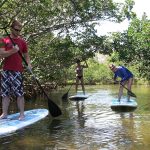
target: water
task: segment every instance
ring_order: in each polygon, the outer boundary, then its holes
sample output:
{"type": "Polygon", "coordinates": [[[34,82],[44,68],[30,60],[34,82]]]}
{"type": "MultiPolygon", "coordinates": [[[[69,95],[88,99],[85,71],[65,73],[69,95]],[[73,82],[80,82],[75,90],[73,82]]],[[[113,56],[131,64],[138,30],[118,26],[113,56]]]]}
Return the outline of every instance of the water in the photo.
{"type": "MultiPolygon", "coordinates": [[[[62,102],[61,97],[67,90],[67,88],[62,91],[58,91],[53,93],[51,97],[60,107],[62,109],[63,115],[57,118],[53,118],[49,116],[42,120],[24,129],[18,131],[7,136],[0,138],[0,149],[3,150],[45,150],[142,150],[150,150],[150,104],[149,99],[150,95],[149,91],[149,87],[139,86],[134,86],[133,91],[137,96],[138,108],[132,113],[117,113],[111,110],[110,106],[111,100],[117,96],[118,89],[117,85],[106,86],[102,85],[103,86],[87,86],[86,89],[91,96],[84,101],[76,102],[72,101],[62,102]]],[[[30,100],[26,101],[26,110],[36,108],[47,108],[47,99],[30,100]]],[[[10,109],[14,111],[17,109],[14,104],[10,109]]],[[[70,91],[70,94],[74,94],[74,90],[70,91]]]]}

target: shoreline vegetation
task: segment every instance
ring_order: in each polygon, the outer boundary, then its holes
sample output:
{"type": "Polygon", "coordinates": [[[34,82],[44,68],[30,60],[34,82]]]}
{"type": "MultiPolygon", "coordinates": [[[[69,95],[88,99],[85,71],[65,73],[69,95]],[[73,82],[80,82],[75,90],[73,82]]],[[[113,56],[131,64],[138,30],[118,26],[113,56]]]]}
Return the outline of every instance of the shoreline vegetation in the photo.
{"type": "MultiPolygon", "coordinates": [[[[90,66],[86,69],[84,69],[84,81],[85,85],[113,85],[113,75],[108,66],[110,62],[110,57],[105,55],[99,54],[98,54],[94,57],[96,58],[91,58],[87,60],[88,66],[90,66]]],[[[75,78],[74,66],[73,64],[67,71],[67,73],[65,73],[65,77],[61,80],[49,82],[47,78],[46,81],[48,82],[40,82],[42,83],[41,85],[46,92],[47,93],[49,94],[53,92],[53,90],[60,90],[75,83],[74,76],[75,78]]],[[[40,96],[38,95],[43,96],[43,94],[41,90],[35,82],[33,81],[25,75],[24,87],[25,95],[25,99],[27,100],[33,98],[40,96]]],[[[140,76],[136,65],[132,65],[134,66],[128,66],[131,71],[133,72],[134,76],[134,81],[133,85],[143,85],[150,86],[150,82],[145,79],[144,79],[141,77],[140,76]]],[[[119,61],[119,62],[114,63],[117,65],[124,65],[124,63],[119,61]]],[[[15,99],[12,95],[12,98],[10,99],[15,99]]]]}
{"type": "MultiPolygon", "coordinates": [[[[108,66],[110,62],[110,57],[105,55],[97,54],[95,58],[89,58],[87,62],[90,68],[84,69],[84,79],[85,85],[109,85],[114,84],[113,79],[113,74],[108,67],[108,66]]],[[[59,90],[71,85],[74,83],[75,85],[74,75],[75,77],[74,66],[72,66],[66,71],[68,71],[67,76],[64,77],[66,78],[61,80],[63,81],[53,82],[46,82],[41,84],[45,91],[50,93],[54,90],[59,90]]],[[[134,81],[133,85],[143,85],[150,86],[150,82],[140,76],[136,65],[131,66],[130,64],[129,69],[133,72],[134,76],[134,81]]],[[[37,85],[32,83],[33,84],[25,84],[25,92],[27,97],[35,96],[40,95],[42,94],[40,90],[37,85]]],[[[114,63],[117,65],[124,65],[124,63],[119,61],[119,62],[114,63]]]]}
{"type": "MultiPolygon", "coordinates": [[[[109,85],[114,84],[113,79],[113,75],[112,71],[108,67],[111,62],[111,56],[105,55],[99,54],[101,53],[96,53],[94,58],[89,58],[87,61],[89,67],[85,69],[84,70],[84,81],[85,85],[109,85]]],[[[54,90],[57,90],[62,89],[73,84],[74,83],[75,85],[75,81],[74,79],[75,75],[74,68],[76,66],[72,65],[65,73],[65,75],[63,79],[56,82],[55,81],[51,82],[46,82],[41,84],[45,91],[50,93],[54,90]]],[[[143,85],[150,86],[150,82],[140,76],[137,65],[128,65],[127,67],[133,72],[134,76],[134,81],[133,85],[143,85]]],[[[26,95],[28,95],[29,96],[42,94],[40,90],[36,84],[30,83],[32,84],[25,84],[25,89],[26,95]]],[[[125,63],[120,61],[117,61],[113,63],[117,65],[126,65],[125,63]]]]}
{"type": "MultiPolygon", "coordinates": [[[[134,76],[134,84],[139,85],[150,85],[150,43],[149,34],[150,20],[145,12],[140,20],[133,10],[134,2],[129,0],[124,4],[122,3],[116,3],[110,0],[106,1],[89,1],[86,3],[83,1],[58,1],[58,6],[55,1],[38,1],[36,4],[31,1],[18,1],[14,2],[9,0],[7,1],[3,1],[0,7],[0,23],[3,28],[7,28],[12,20],[16,18],[23,23],[22,37],[28,42],[28,46],[31,59],[32,69],[45,91],[49,94],[54,90],[57,90],[75,82],[75,73],[74,64],[76,59],[86,60],[89,67],[84,70],[84,81],[85,85],[109,84],[113,84],[113,75],[108,66],[109,63],[113,62],[117,65],[123,65],[133,72],[134,76]],[[111,32],[105,35],[101,35],[97,34],[97,29],[95,28],[98,24],[101,29],[101,25],[99,21],[107,20],[120,23],[126,19],[128,19],[129,23],[128,29],[121,32],[111,32]]],[[[33,96],[38,94],[42,94],[36,83],[32,81],[31,76],[25,71],[24,77],[25,93],[28,97],[33,96]]],[[[0,30],[0,37],[3,37],[7,35],[4,30],[0,30]]],[[[0,67],[1,66],[3,59],[1,59],[0,67]]]]}

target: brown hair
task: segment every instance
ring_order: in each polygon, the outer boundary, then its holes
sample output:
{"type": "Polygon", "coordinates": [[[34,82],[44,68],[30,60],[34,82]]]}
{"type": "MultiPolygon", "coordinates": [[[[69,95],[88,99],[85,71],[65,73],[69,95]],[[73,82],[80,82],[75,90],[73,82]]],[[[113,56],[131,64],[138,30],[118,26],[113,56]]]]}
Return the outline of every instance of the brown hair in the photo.
{"type": "Polygon", "coordinates": [[[11,27],[17,26],[22,27],[21,21],[20,23],[18,20],[13,20],[11,24],[11,27]]]}
{"type": "Polygon", "coordinates": [[[80,60],[78,59],[76,59],[76,63],[80,63],[80,60]]]}

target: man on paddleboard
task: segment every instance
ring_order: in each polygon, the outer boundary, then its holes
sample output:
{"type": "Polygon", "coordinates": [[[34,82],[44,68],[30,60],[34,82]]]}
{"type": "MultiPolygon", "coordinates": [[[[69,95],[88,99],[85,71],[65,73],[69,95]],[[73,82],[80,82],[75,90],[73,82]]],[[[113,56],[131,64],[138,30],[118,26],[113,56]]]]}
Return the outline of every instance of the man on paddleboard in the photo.
{"type": "MultiPolygon", "coordinates": [[[[122,66],[115,66],[114,64],[110,64],[109,67],[114,73],[114,82],[118,82],[116,81],[117,77],[120,77],[121,78],[119,91],[118,98],[119,102],[123,93],[123,87],[126,83],[127,85],[127,87],[130,92],[131,90],[131,89],[133,81],[133,76],[132,72],[127,69],[126,67],[122,66]]],[[[130,96],[131,95],[127,94],[127,100],[130,101],[130,96]]]]}
{"type": "Polygon", "coordinates": [[[24,55],[25,59],[27,62],[29,67],[31,68],[30,60],[28,52],[27,44],[24,39],[21,38],[20,34],[21,28],[22,30],[22,25],[19,21],[15,20],[11,23],[10,30],[11,32],[10,37],[8,36],[1,39],[0,40],[0,58],[4,58],[3,61],[3,70],[1,74],[1,87],[2,105],[2,109],[3,113],[1,114],[0,119],[8,118],[7,117],[8,113],[8,109],[10,101],[10,96],[12,93],[17,97],[17,101],[18,107],[20,111],[20,115],[18,119],[21,120],[25,119],[24,118],[24,98],[22,74],[23,70],[22,59],[18,52],[19,50],[20,52],[20,53],[24,55]],[[12,43],[11,39],[12,39],[14,43],[12,43]],[[15,46],[14,44],[15,42],[15,46]]]}

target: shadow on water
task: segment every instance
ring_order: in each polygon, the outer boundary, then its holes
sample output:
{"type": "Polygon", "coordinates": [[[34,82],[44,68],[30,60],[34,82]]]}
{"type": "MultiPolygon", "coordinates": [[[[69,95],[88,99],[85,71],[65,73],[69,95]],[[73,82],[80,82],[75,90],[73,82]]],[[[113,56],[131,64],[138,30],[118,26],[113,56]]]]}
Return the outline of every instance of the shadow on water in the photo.
{"type": "MultiPolygon", "coordinates": [[[[138,94],[136,86],[133,90],[137,93],[139,108],[132,113],[117,113],[111,110],[110,103],[113,98],[117,97],[118,87],[116,86],[102,86],[92,86],[86,87],[87,91],[91,96],[85,100],[77,102],[68,100],[64,102],[61,98],[64,92],[60,91],[57,91],[51,94],[53,100],[59,105],[63,113],[63,115],[57,118],[53,118],[49,115],[44,119],[24,129],[18,131],[7,136],[0,138],[0,149],[3,150],[7,149],[10,150],[16,150],[20,149],[25,150],[142,150],[149,150],[150,144],[150,106],[146,105],[149,101],[150,94],[144,86],[143,90],[144,95],[142,95],[142,86],[140,91],[138,94]]],[[[36,108],[47,108],[47,102],[44,98],[40,98],[35,101],[26,101],[26,110],[36,108]]],[[[73,93],[71,90],[69,94],[73,93]]],[[[16,108],[16,105],[13,106],[16,108]]]]}

